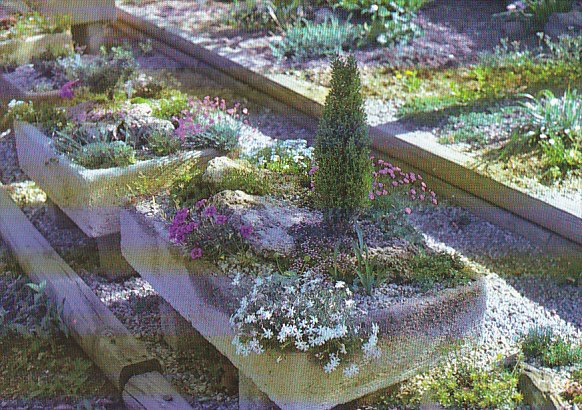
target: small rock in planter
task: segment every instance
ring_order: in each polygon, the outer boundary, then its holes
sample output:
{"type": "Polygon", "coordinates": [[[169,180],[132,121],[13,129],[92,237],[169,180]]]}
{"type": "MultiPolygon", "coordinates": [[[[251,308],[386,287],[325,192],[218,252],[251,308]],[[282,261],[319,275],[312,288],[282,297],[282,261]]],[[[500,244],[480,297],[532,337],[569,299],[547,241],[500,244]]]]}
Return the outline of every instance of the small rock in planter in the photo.
{"type": "Polygon", "coordinates": [[[523,403],[537,409],[560,409],[565,408],[558,395],[552,391],[553,378],[551,374],[527,364],[523,364],[518,383],[519,389],[523,396],[523,403]]]}
{"type": "Polygon", "coordinates": [[[551,14],[544,28],[544,33],[553,38],[557,38],[562,35],[576,35],[582,32],[582,11],[577,11],[576,10],[566,13],[555,13],[551,14]]]}
{"type": "Polygon", "coordinates": [[[203,179],[207,182],[214,183],[219,182],[225,173],[231,171],[240,171],[244,172],[247,171],[251,171],[250,165],[248,162],[240,160],[234,160],[224,156],[214,158],[208,162],[206,169],[203,175],[203,179]]]}
{"type": "Polygon", "coordinates": [[[216,204],[226,208],[232,213],[231,222],[235,228],[245,225],[251,225],[254,229],[249,238],[251,245],[257,253],[277,253],[285,256],[290,254],[295,248],[295,239],[290,232],[290,228],[299,224],[317,224],[322,222],[322,216],[320,212],[310,210],[289,205],[281,201],[246,194],[242,191],[223,191],[213,197],[216,204]]]}

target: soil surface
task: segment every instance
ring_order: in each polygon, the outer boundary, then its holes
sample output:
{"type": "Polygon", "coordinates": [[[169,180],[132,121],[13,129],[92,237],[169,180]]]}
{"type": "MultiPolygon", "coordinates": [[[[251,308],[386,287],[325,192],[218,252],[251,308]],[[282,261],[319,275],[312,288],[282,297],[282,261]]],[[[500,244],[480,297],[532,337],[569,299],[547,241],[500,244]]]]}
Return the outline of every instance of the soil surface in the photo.
{"type": "MultiPolygon", "coordinates": [[[[360,63],[370,64],[411,65],[422,65],[432,67],[441,67],[474,62],[480,52],[493,50],[504,34],[502,24],[492,16],[505,10],[505,2],[500,0],[470,1],[441,0],[430,3],[419,11],[415,21],[425,33],[405,46],[379,47],[370,47],[364,50],[355,50],[354,54],[360,63]]],[[[227,25],[225,21],[233,4],[212,0],[194,3],[186,0],[167,0],[158,2],[144,1],[141,5],[119,4],[127,11],[147,19],[161,26],[183,29],[194,42],[214,50],[249,67],[263,72],[284,70],[291,65],[287,63],[277,64],[268,45],[272,36],[267,30],[244,31],[227,25]]],[[[316,59],[306,63],[304,67],[321,65],[321,59],[316,59]]]]}

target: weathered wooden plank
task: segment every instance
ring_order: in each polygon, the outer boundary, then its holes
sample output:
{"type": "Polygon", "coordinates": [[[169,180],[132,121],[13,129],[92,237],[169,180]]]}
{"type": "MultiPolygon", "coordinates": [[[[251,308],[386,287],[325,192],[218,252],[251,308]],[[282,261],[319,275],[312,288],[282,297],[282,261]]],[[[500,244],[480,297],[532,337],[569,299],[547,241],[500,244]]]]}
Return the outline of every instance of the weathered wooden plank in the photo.
{"type": "Polygon", "coordinates": [[[178,394],[163,376],[157,372],[150,372],[134,376],[128,381],[122,394],[122,397],[127,407],[132,410],[153,409],[190,409],[192,408],[184,398],[178,394]]]}
{"type": "Polygon", "coordinates": [[[0,186],[0,233],[23,270],[35,283],[46,282],[47,295],[53,300],[62,303],[63,319],[69,328],[74,339],[113,384],[121,391],[132,376],[146,372],[160,370],[161,366],[157,359],[148,354],[144,346],[138,342],[123,325],[99,299],[85,283],[52,248],[45,238],[39,233],[28,219],[12,200],[4,188],[0,186]]]}
{"type": "MultiPolygon", "coordinates": [[[[480,174],[466,166],[465,160],[448,148],[415,140],[414,136],[396,124],[386,124],[382,126],[370,128],[374,149],[402,161],[408,165],[429,173],[441,180],[474,196],[509,211],[514,217],[502,220],[490,219],[486,213],[482,216],[496,224],[512,230],[523,221],[528,221],[548,230],[572,242],[575,248],[579,248],[582,243],[582,221],[578,214],[582,206],[581,201],[569,201],[564,198],[548,203],[480,174]],[[451,156],[455,156],[457,160],[452,160],[451,156]]],[[[232,77],[316,119],[321,115],[322,105],[306,97],[297,90],[293,90],[197,44],[143,19],[117,8],[119,20],[174,48],[205,62],[215,69],[232,77]]],[[[527,237],[535,242],[539,242],[535,234],[527,237]]],[[[530,230],[521,230],[520,235],[530,230]]]]}

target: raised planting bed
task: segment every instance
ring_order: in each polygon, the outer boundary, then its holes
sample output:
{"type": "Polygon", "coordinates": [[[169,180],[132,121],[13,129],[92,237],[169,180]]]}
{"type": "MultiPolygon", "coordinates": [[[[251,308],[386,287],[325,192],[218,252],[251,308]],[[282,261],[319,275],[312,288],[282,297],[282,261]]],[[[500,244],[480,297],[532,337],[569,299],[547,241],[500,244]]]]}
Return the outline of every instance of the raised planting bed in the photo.
{"type": "MultiPolygon", "coordinates": [[[[491,221],[523,235],[559,253],[566,249],[572,249],[578,253],[581,242],[580,229],[582,225],[577,198],[564,196],[552,189],[528,189],[505,179],[497,180],[482,169],[475,170],[473,160],[467,155],[440,144],[434,133],[418,130],[418,125],[411,127],[396,120],[392,114],[382,114],[373,119],[369,116],[371,125],[376,125],[372,132],[374,138],[373,148],[425,173],[461,191],[468,199],[460,203],[473,209],[491,221]],[[499,219],[496,212],[482,206],[472,206],[475,203],[491,204],[490,208],[500,208],[507,212],[508,218],[499,219]],[[528,229],[531,224],[541,229],[528,229]],[[554,242],[560,244],[556,246],[549,245],[554,242]]],[[[321,101],[326,90],[309,90],[299,81],[285,81],[286,76],[251,67],[245,51],[237,53],[238,59],[220,52],[201,41],[197,41],[194,35],[167,24],[163,28],[141,18],[137,9],[131,8],[133,15],[119,8],[118,15],[120,23],[132,27],[165,44],[197,58],[217,69],[317,119],[322,113],[321,101]]],[[[373,84],[363,83],[363,90],[373,88],[373,84]]],[[[406,89],[401,83],[400,89],[406,89]]],[[[449,81],[442,83],[448,86],[449,81]]]]}
{"type": "Polygon", "coordinates": [[[454,341],[478,334],[486,303],[485,291],[481,278],[464,285],[402,301],[379,309],[371,308],[368,315],[360,315],[360,325],[369,332],[372,322],[379,326],[377,347],[382,353],[370,361],[361,351],[350,357],[351,363],[359,368],[357,374],[347,376],[339,370],[327,373],[310,354],[297,351],[287,352],[276,348],[268,349],[262,354],[241,355],[233,341],[236,334],[231,318],[240,306],[240,290],[233,282],[234,271],[226,272],[212,263],[191,260],[170,238],[168,224],[148,205],[139,205],[134,208],[122,210],[121,217],[122,253],[131,265],[167,301],[240,370],[243,383],[246,377],[282,409],[328,409],[394,384],[435,363],[444,354],[454,341]]]}
{"type": "Polygon", "coordinates": [[[181,167],[194,163],[203,163],[217,154],[213,149],[188,151],[165,157],[141,161],[129,166],[103,169],[88,169],[75,163],[64,155],[57,152],[50,138],[33,125],[16,121],[14,129],[20,166],[79,227],[89,237],[99,237],[119,232],[119,211],[131,190],[141,181],[145,181],[162,186],[168,182],[168,178],[181,167]]]}
{"type": "MultiPolygon", "coordinates": [[[[150,58],[140,51],[137,46],[133,48],[126,46],[119,46],[93,53],[68,52],[65,56],[58,54],[35,59],[29,64],[7,66],[0,78],[0,81],[7,84],[8,88],[2,98],[26,101],[69,99],[73,97],[79,88],[84,88],[93,93],[107,93],[109,98],[123,87],[119,87],[120,83],[131,84],[127,97],[136,96],[142,97],[154,94],[168,85],[164,74],[157,74],[145,68],[151,65],[150,58]]],[[[173,68],[167,63],[165,68],[173,68]]]]}
{"type": "Polygon", "coordinates": [[[37,13],[33,13],[29,15],[17,16],[6,16],[0,23],[0,27],[2,30],[0,34],[0,65],[12,64],[21,65],[26,63],[47,53],[61,53],[73,51],[73,42],[69,23],[64,21],[55,23],[46,20],[37,13]]]}

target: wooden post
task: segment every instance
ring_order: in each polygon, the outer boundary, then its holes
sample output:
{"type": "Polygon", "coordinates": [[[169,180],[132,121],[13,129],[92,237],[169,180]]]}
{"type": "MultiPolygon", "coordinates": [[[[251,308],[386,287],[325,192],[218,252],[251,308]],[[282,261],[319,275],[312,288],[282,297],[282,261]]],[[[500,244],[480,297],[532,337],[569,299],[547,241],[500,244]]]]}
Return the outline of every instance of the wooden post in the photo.
{"type": "Polygon", "coordinates": [[[55,251],[12,200],[8,193],[0,186],[0,234],[24,272],[36,283],[45,282],[47,296],[57,303],[62,305],[62,318],[67,325],[74,339],[113,384],[121,391],[132,376],[146,372],[162,370],[159,361],[150,355],[142,344],[138,343],[123,324],[116,318],[87,285],[66,263],[55,251]]]}
{"type": "Polygon", "coordinates": [[[127,278],[136,275],[135,270],[130,266],[121,253],[120,240],[120,234],[118,233],[95,238],[98,248],[101,274],[112,280],[118,280],[127,278]]]}
{"type": "Polygon", "coordinates": [[[252,380],[244,375],[240,370],[239,373],[239,410],[277,410],[278,408],[268,397],[268,396],[258,389],[258,388],[252,380]]]}

